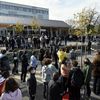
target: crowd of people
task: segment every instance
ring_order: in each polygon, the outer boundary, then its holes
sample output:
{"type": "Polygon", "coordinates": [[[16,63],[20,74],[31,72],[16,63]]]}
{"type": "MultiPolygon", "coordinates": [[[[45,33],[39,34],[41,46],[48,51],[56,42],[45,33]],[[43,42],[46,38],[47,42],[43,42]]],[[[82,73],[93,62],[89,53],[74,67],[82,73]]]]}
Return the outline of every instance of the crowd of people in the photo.
{"type": "Polygon", "coordinates": [[[91,92],[90,83],[92,75],[93,75],[94,78],[93,83],[93,91],[96,95],[100,95],[100,51],[98,51],[93,60],[93,62],[92,62],[87,58],[84,59],[83,64],[82,66],[79,66],[79,62],[77,58],[77,55],[74,48],[72,48],[69,52],[64,48],[60,47],[62,48],[53,48],[53,50],[51,53],[49,49],[45,50],[42,48],[41,47],[39,54],[38,52],[39,59],[37,59],[35,50],[30,57],[30,59],[28,59],[28,54],[27,50],[26,50],[22,52],[20,57],[18,56],[17,52],[13,52],[13,57],[12,55],[13,60],[13,64],[14,64],[13,68],[11,68],[8,57],[6,54],[7,51],[6,50],[2,50],[0,54],[0,96],[1,94],[0,100],[16,100],[22,100],[22,93],[20,87],[13,77],[11,77],[11,74],[15,75],[19,73],[18,63],[20,58],[21,67],[21,73],[20,78],[21,82],[28,82],[27,83],[29,94],[29,100],[35,100],[36,93],[37,87],[37,81],[35,76],[37,68],[40,63],[41,67],[43,87],[43,98],[46,100],[80,100],[81,97],[80,90],[83,86],[85,86],[86,98],[88,98],[88,100],[91,96],[91,92]],[[28,80],[26,81],[26,77],[28,71],[30,74],[30,76],[28,80]]]}

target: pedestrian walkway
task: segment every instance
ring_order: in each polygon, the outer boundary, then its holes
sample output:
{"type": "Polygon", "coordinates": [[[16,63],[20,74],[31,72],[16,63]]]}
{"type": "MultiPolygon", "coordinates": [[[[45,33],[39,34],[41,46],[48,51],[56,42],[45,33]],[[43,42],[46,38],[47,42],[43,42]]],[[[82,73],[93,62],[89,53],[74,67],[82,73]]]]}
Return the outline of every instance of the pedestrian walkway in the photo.
{"type": "MultiPolygon", "coordinates": [[[[23,100],[29,100],[29,96],[27,86],[27,82],[21,82],[20,77],[20,72],[19,75],[15,75],[13,76],[19,84],[22,92],[23,98],[23,100]]],[[[38,71],[36,74],[37,84],[37,89],[36,100],[43,100],[43,94],[42,96],[43,90],[43,85],[41,79],[41,73],[40,75],[38,71]]],[[[29,75],[30,74],[27,74],[27,78],[26,81],[28,79],[29,75]]]]}
{"type": "MultiPolygon", "coordinates": [[[[37,86],[37,89],[36,100],[43,100],[43,94],[42,96],[43,90],[43,86],[41,76],[40,71],[37,71],[36,74],[37,84],[38,82],[37,86]]],[[[29,100],[28,91],[27,86],[27,82],[25,82],[21,83],[20,78],[20,73],[19,75],[15,75],[14,77],[18,82],[20,85],[20,87],[22,91],[23,96],[23,100],[29,100]]],[[[95,95],[93,92],[91,94],[91,100],[100,100],[100,96],[95,95]]],[[[91,90],[93,89],[93,76],[92,79],[90,83],[91,85],[90,84],[91,90]]],[[[83,91],[84,93],[83,89],[81,89],[81,93],[82,97],[81,95],[82,99],[80,100],[85,100],[83,96],[82,98],[83,94],[83,91]]],[[[27,74],[27,79],[29,76],[29,74],[27,74]]]]}
{"type": "MultiPolygon", "coordinates": [[[[42,82],[43,84],[41,77],[41,66],[40,65],[37,67],[36,76],[37,81],[38,85],[37,83],[37,89],[36,100],[43,100],[43,94],[42,96],[43,90],[43,86],[42,82]]],[[[14,77],[18,82],[22,91],[23,96],[23,100],[29,100],[28,91],[27,86],[27,82],[23,82],[23,84],[20,80],[20,76],[21,72],[20,73],[19,71],[19,75],[14,75],[14,77]]],[[[90,100],[100,100],[100,96],[95,95],[92,91],[91,97],[92,99],[90,100]]],[[[88,57],[92,62],[93,58],[94,54],[95,56],[95,52],[93,53],[92,54],[92,55],[83,55],[82,58],[85,59],[83,58],[88,57]]],[[[93,79],[92,77],[91,84],[91,90],[93,87],[93,79]]],[[[79,64],[81,60],[80,61],[81,57],[80,55],[78,58],[79,64]]],[[[81,93],[83,95],[83,90],[82,88],[81,93]]],[[[27,74],[27,79],[29,76],[29,74],[27,74]]],[[[80,100],[85,100],[83,96],[83,98],[83,99],[80,100]]],[[[20,67],[19,70],[20,71],[20,67]]]]}
{"type": "MultiPolygon", "coordinates": [[[[36,100],[43,100],[43,94],[42,96],[43,90],[43,83],[41,77],[41,66],[39,65],[36,72],[36,77],[38,85],[37,83],[37,89],[36,100]]],[[[18,82],[22,91],[23,96],[23,100],[29,100],[28,91],[27,86],[27,82],[23,82],[23,84],[20,80],[20,76],[21,72],[20,74],[21,70],[21,66],[19,63],[19,75],[15,75],[13,76],[18,82]]],[[[80,55],[78,58],[79,63],[81,64],[81,58],[82,58],[82,62],[86,56],[87,57],[92,61],[93,59],[93,57],[95,54],[93,51],[92,55],[82,55],[82,57],[80,55]]],[[[92,96],[92,100],[100,100],[100,96],[96,96],[92,91],[91,98],[92,96]]],[[[93,78],[91,81],[91,90],[93,87],[93,78]]],[[[27,74],[27,79],[29,76],[29,74],[27,74]]],[[[81,90],[82,95],[83,94],[83,90],[81,90]]],[[[11,66],[13,66],[12,63],[11,66]]],[[[81,99],[84,100],[84,99],[85,98],[81,99]]]]}

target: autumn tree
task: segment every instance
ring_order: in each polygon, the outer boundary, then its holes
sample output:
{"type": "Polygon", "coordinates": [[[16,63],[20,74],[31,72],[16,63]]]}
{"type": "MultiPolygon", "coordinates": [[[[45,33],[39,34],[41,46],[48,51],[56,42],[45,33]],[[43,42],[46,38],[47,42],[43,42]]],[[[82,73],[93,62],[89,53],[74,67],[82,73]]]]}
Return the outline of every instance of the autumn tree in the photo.
{"type": "Polygon", "coordinates": [[[98,34],[100,34],[100,24],[99,24],[95,26],[95,32],[98,34]]]}
{"type": "Polygon", "coordinates": [[[99,18],[99,16],[95,9],[88,9],[84,8],[83,10],[82,8],[82,11],[78,13],[74,14],[74,20],[76,24],[75,28],[82,31],[79,31],[81,35],[82,33],[83,35],[86,34],[91,34],[95,32],[95,26],[99,18]]]}
{"type": "Polygon", "coordinates": [[[35,19],[31,21],[33,22],[30,24],[30,25],[32,29],[32,31],[36,32],[37,31],[40,29],[40,26],[37,20],[35,19]]]}
{"type": "Polygon", "coordinates": [[[22,24],[19,22],[18,21],[14,27],[15,28],[15,32],[18,34],[23,32],[24,28],[23,24],[22,24]]]}

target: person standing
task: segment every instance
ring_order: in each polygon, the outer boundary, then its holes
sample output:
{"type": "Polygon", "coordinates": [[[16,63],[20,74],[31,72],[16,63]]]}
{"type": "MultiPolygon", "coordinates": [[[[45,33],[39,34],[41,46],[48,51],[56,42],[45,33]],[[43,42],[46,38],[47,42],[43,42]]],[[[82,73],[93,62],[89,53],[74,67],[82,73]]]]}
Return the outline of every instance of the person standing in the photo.
{"type": "Polygon", "coordinates": [[[27,82],[29,94],[29,98],[30,96],[29,100],[35,100],[36,91],[37,83],[35,75],[35,71],[33,67],[30,67],[29,69],[30,75],[30,77],[27,82]]]}
{"type": "Polygon", "coordinates": [[[6,50],[2,50],[1,54],[2,52],[1,56],[0,61],[0,69],[3,76],[5,78],[9,77],[10,73],[9,74],[10,68],[9,60],[6,54],[6,50]]]}
{"type": "Polygon", "coordinates": [[[32,66],[35,70],[37,68],[38,62],[35,56],[36,52],[34,52],[36,51],[32,52],[32,56],[30,58],[30,66],[32,66]]]}
{"type": "Polygon", "coordinates": [[[13,37],[11,37],[9,41],[11,49],[12,50],[14,50],[15,46],[15,41],[13,37]]]}
{"type": "Polygon", "coordinates": [[[12,70],[12,74],[18,74],[18,59],[17,52],[14,52],[13,56],[13,60],[14,66],[12,70]]]}
{"type": "Polygon", "coordinates": [[[83,73],[78,66],[78,62],[75,60],[73,60],[72,63],[73,66],[70,71],[69,76],[69,94],[70,100],[80,100],[80,90],[82,86],[84,83],[84,74],[83,73]]]}
{"type": "Polygon", "coordinates": [[[92,43],[89,39],[87,47],[88,53],[89,54],[91,54],[91,47],[92,43]]]}
{"type": "Polygon", "coordinates": [[[100,52],[99,50],[93,60],[93,65],[94,63],[93,70],[93,75],[94,79],[93,86],[93,92],[97,95],[99,95],[100,93],[100,52]]]}
{"type": "Polygon", "coordinates": [[[50,81],[48,85],[48,100],[61,100],[60,95],[60,88],[58,83],[57,82],[57,81],[59,77],[59,73],[57,72],[56,71],[53,75],[53,77],[50,81]]]}
{"type": "MultiPolygon", "coordinates": [[[[41,66],[42,66],[42,61],[44,58],[45,50],[42,48],[40,48],[39,55],[39,59],[41,66]]],[[[42,67],[41,67],[41,68],[42,68],[42,67]]]]}
{"type": "Polygon", "coordinates": [[[87,58],[86,57],[84,61],[83,72],[84,76],[85,80],[84,78],[84,83],[86,87],[87,95],[88,98],[90,98],[91,92],[90,84],[91,78],[92,69],[92,65],[89,59],[87,58]]]}
{"type": "Polygon", "coordinates": [[[76,60],[77,55],[75,49],[71,49],[71,51],[69,53],[69,59],[74,60],[76,60]]]}
{"type": "Polygon", "coordinates": [[[47,66],[51,63],[51,59],[47,58],[46,57],[43,61],[42,74],[43,88],[44,88],[43,91],[43,95],[44,99],[47,99],[48,97],[48,83],[51,79],[51,71],[49,67],[47,66]]]}
{"type": "Polygon", "coordinates": [[[26,81],[27,68],[29,64],[28,63],[27,52],[25,50],[21,58],[22,65],[21,72],[21,81],[24,82],[26,81]]]}
{"type": "Polygon", "coordinates": [[[60,95],[59,100],[62,100],[63,96],[68,92],[69,93],[68,89],[69,91],[69,77],[70,67],[67,62],[62,62],[60,67],[60,71],[61,73],[57,82],[59,85],[60,90],[59,88],[60,92],[60,95]]]}

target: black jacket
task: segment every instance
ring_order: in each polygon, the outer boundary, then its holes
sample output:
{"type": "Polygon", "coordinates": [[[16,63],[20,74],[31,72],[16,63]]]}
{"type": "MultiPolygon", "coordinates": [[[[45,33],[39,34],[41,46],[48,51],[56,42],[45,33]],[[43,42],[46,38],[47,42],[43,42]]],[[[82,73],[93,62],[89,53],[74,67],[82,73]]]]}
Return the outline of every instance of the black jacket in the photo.
{"type": "Polygon", "coordinates": [[[65,91],[66,93],[69,87],[68,78],[61,76],[60,76],[57,82],[59,84],[60,92],[60,96],[61,100],[62,100],[62,97],[65,93],[65,91]]]}
{"type": "Polygon", "coordinates": [[[0,70],[5,71],[6,71],[10,70],[10,66],[8,57],[7,56],[3,56],[0,60],[0,70]]]}
{"type": "Polygon", "coordinates": [[[71,79],[74,72],[74,70],[71,70],[69,74],[69,81],[68,79],[69,83],[69,94],[70,100],[80,100],[80,88],[76,86],[72,86],[71,83],[71,79]]]}
{"type": "Polygon", "coordinates": [[[35,94],[36,94],[36,90],[37,84],[36,79],[34,74],[31,74],[29,79],[28,80],[28,85],[29,93],[31,96],[35,94]]]}
{"type": "Polygon", "coordinates": [[[48,100],[63,100],[61,99],[60,90],[60,85],[58,84],[59,83],[53,80],[51,80],[48,85],[48,100]]]}
{"type": "Polygon", "coordinates": [[[27,69],[28,65],[28,58],[26,54],[23,54],[21,58],[22,62],[22,69],[27,69]]]}

